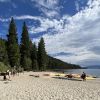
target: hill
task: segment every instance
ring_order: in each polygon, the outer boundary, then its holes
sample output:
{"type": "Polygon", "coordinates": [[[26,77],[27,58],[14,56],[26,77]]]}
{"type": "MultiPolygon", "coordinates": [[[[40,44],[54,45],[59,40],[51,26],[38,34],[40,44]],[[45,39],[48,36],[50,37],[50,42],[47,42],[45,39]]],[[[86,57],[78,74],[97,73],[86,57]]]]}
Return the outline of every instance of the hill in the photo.
{"type": "Polygon", "coordinates": [[[92,66],[87,66],[88,69],[100,69],[100,65],[90,65],[92,66]]]}
{"type": "Polygon", "coordinates": [[[48,68],[49,67],[51,69],[80,69],[81,67],[81,66],[73,64],[68,63],[60,60],[52,57],[50,56],[48,56],[49,60],[48,68]]]}

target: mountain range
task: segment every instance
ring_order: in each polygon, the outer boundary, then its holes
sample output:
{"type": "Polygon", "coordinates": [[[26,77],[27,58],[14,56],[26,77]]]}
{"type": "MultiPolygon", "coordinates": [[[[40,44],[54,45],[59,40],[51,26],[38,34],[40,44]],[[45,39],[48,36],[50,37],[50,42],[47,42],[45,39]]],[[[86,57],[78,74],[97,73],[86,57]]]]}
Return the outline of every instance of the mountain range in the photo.
{"type": "Polygon", "coordinates": [[[100,65],[90,65],[92,66],[87,66],[88,69],[100,69],[100,65]]]}

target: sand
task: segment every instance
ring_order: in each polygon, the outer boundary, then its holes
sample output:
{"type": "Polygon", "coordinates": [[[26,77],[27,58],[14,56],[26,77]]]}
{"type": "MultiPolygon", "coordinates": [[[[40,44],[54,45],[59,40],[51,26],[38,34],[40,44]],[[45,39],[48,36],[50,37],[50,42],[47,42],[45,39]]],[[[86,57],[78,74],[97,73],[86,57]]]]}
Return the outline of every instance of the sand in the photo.
{"type": "MultiPolygon", "coordinates": [[[[88,80],[85,82],[78,80],[69,80],[65,78],[58,78],[60,77],[54,78],[56,77],[52,78],[49,76],[43,76],[44,72],[26,72],[23,74],[18,75],[20,76],[11,77],[11,81],[2,81],[2,77],[0,77],[0,100],[100,100],[100,80],[99,78],[94,80],[88,80]],[[32,75],[39,75],[40,77],[29,76],[32,75]]],[[[46,73],[48,73],[47,71],[46,73]]]]}

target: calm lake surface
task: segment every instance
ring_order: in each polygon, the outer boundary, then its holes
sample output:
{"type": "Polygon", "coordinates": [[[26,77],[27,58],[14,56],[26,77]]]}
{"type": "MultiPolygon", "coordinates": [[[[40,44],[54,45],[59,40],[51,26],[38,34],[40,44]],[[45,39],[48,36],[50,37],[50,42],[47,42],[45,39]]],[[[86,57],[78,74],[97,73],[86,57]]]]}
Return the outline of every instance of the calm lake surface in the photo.
{"type": "Polygon", "coordinates": [[[96,76],[100,78],[100,69],[73,69],[69,70],[65,70],[65,73],[72,74],[72,73],[75,74],[73,73],[78,74],[82,74],[84,72],[88,75],[96,76]]]}

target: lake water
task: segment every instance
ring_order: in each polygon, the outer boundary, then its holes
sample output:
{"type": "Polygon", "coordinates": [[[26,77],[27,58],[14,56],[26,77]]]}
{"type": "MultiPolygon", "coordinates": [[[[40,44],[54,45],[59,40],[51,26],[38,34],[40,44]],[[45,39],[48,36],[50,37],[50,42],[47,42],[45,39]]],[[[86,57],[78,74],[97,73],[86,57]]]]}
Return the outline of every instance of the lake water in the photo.
{"type": "Polygon", "coordinates": [[[65,73],[71,74],[75,74],[73,73],[78,74],[82,74],[84,72],[88,75],[90,75],[100,77],[100,69],[72,69],[70,70],[65,70],[65,73]]]}

